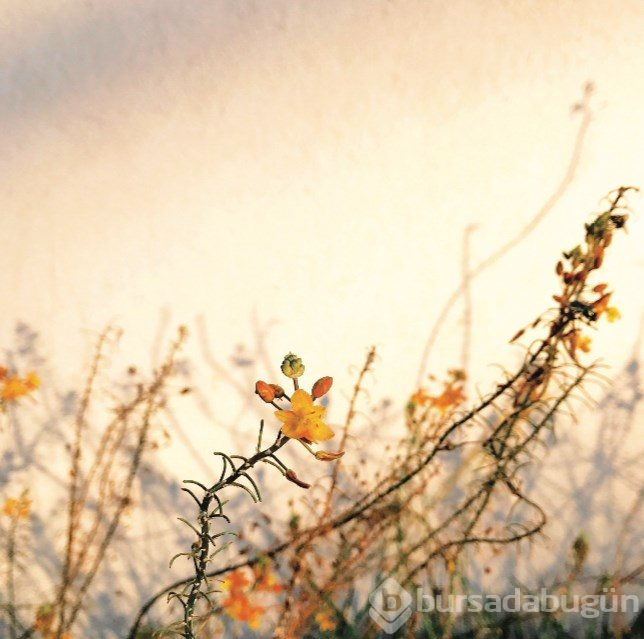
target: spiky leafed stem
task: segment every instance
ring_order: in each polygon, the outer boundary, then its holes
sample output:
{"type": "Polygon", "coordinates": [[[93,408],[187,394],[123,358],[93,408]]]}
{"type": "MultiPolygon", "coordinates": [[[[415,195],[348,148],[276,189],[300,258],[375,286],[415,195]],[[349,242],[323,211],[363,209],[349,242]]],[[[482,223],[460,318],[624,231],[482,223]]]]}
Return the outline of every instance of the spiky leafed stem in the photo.
{"type": "Polygon", "coordinates": [[[245,459],[239,467],[235,469],[231,458],[223,455],[224,471],[229,463],[234,471],[208,489],[199,504],[199,512],[198,516],[199,532],[195,553],[193,559],[195,574],[188,585],[188,592],[183,603],[184,611],[184,636],[188,639],[196,639],[194,632],[195,609],[200,597],[207,597],[203,590],[208,580],[207,569],[214,541],[211,531],[211,522],[213,518],[223,516],[222,504],[217,495],[218,492],[229,486],[234,485],[241,486],[238,481],[243,478],[249,479],[252,483],[255,494],[249,491],[255,500],[262,500],[258,489],[247,473],[257,464],[274,456],[290,439],[280,434],[272,445],[256,453],[252,457],[245,459]],[[212,513],[210,508],[216,500],[217,505],[212,513]]]}

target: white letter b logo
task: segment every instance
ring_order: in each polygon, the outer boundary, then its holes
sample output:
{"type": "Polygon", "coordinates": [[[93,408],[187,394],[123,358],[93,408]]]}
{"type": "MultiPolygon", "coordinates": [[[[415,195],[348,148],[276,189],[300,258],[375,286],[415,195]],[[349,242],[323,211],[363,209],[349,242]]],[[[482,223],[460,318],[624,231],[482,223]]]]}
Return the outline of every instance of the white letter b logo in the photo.
{"type": "Polygon", "coordinates": [[[388,578],[375,590],[370,595],[369,600],[371,607],[369,611],[370,616],[374,622],[378,624],[387,634],[392,634],[404,624],[408,620],[412,613],[410,606],[413,600],[410,594],[393,578],[388,578]]]}

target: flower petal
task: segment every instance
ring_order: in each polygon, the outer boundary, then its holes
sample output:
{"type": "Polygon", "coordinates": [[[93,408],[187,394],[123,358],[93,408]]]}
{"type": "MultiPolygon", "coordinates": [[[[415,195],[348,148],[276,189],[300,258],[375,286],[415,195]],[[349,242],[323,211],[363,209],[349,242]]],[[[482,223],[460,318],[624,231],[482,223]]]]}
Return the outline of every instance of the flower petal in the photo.
{"type": "Polygon", "coordinates": [[[309,420],[307,424],[307,431],[305,436],[312,441],[317,442],[327,441],[333,437],[334,433],[329,426],[325,424],[322,420],[309,420]]]}
{"type": "Polygon", "coordinates": [[[306,391],[302,389],[297,389],[293,394],[291,398],[291,406],[294,411],[305,411],[307,412],[313,408],[312,398],[306,391]]]}
{"type": "Polygon", "coordinates": [[[279,410],[274,412],[275,416],[281,421],[285,423],[290,419],[295,418],[295,414],[291,411],[287,410],[279,410]]]}

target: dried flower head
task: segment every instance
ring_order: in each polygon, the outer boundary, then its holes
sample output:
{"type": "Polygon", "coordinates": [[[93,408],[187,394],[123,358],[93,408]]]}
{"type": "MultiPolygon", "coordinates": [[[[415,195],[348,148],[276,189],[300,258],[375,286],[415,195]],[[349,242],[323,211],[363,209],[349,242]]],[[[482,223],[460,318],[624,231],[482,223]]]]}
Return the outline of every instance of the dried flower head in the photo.
{"type": "Polygon", "coordinates": [[[285,357],[281,365],[281,370],[284,375],[292,379],[297,379],[304,373],[305,367],[300,358],[290,351],[285,357]]]}

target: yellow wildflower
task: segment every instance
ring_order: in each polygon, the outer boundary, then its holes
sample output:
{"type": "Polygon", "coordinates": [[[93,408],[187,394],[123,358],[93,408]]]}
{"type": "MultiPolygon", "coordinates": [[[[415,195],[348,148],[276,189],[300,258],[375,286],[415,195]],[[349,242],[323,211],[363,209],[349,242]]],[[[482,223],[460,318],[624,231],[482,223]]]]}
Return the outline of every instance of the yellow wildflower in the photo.
{"type": "Polygon", "coordinates": [[[253,604],[244,593],[241,592],[231,593],[231,596],[222,602],[222,607],[227,615],[233,619],[246,623],[251,629],[255,629],[259,628],[261,622],[261,618],[265,610],[262,606],[253,604]]]}
{"type": "Polygon", "coordinates": [[[37,373],[32,371],[27,374],[24,380],[25,386],[30,390],[37,389],[40,385],[40,379],[37,373]]]}
{"type": "Polygon", "coordinates": [[[31,500],[24,495],[19,498],[8,498],[3,505],[2,511],[6,516],[26,519],[30,513],[31,500]]]}
{"type": "Polygon", "coordinates": [[[582,351],[586,353],[590,352],[590,345],[593,340],[589,337],[580,333],[581,332],[576,332],[574,338],[574,348],[582,351]]]}
{"type": "Polygon", "coordinates": [[[615,307],[608,307],[606,310],[606,316],[608,321],[612,323],[613,322],[621,318],[621,314],[617,308],[615,307]]]}
{"type": "Polygon", "coordinates": [[[336,624],[333,618],[332,614],[330,610],[319,611],[315,616],[315,620],[317,624],[321,631],[332,631],[336,628],[336,624]]]}
{"type": "Polygon", "coordinates": [[[422,389],[418,389],[415,393],[413,393],[409,400],[411,404],[416,405],[424,405],[428,403],[431,397],[422,389]]]}
{"type": "Polygon", "coordinates": [[[452,408],[464,402],[466,398],[462,386],[450,382],[445,385],[443,392],[439,395],[430,398],[432,406],[436,408],[443,413],[452,408]]]}
{"type": "Polygon", "coordinates": [[[254,588],[259,591],[278,593],[282,591],[283,587],[277,580],[269,565],[265,563],[260,563],[252,568],[255,579],[254,588]]]}
{"type": "Polygon", "coordinates": [[[323,420],[325,410],[323,406],[314,405],[311,395],[302,389],[298,389],[293,394],[291,400],[291,410],[279,410],[274,413],[282,423],[282,433],[290,438],[307,440],[311,442],[326,441],[332,438],[334,433],[323,420]]]}
{"type": "Polygon", "coordinates": [[[0,380],[2,383],[0,390],[0,399],[8,401],[14,401],[21,397],[26,395],[40,386],[40,380],[38,376],[35,372],[30,372],[24,379],[16,375],[7,376],[6,369],[2,369],[2,375],[0,375],[0,380]]]}
{"type": "Polygon", "coordinates": [[[248,624],[251,628],[256,629],[259,627],[264,608],[251,602],[248,596],[247,591],[251,583],[246,574],[243,570],[237,570],[230,573],[222,583],[222,589],[228,592],[227,596],[222,602],[222,607],[225,613],[231,618],[248,624]]]}
{"type": "Polygon", "coordinates": [[[250,585],[250,581],[242,570],[237,570],[232,572],[222,581],[222,589],[232,592],[237,592],[241,591],[250,585]]]}
{"type": "Polygon", "coordinates": [[[23,380],[16,376],[15,376],[5,378],[2,389],[0,391],[0,398],[9,401],[14,401],[23,395],[27,394],[28,390],[23,380]]]}

